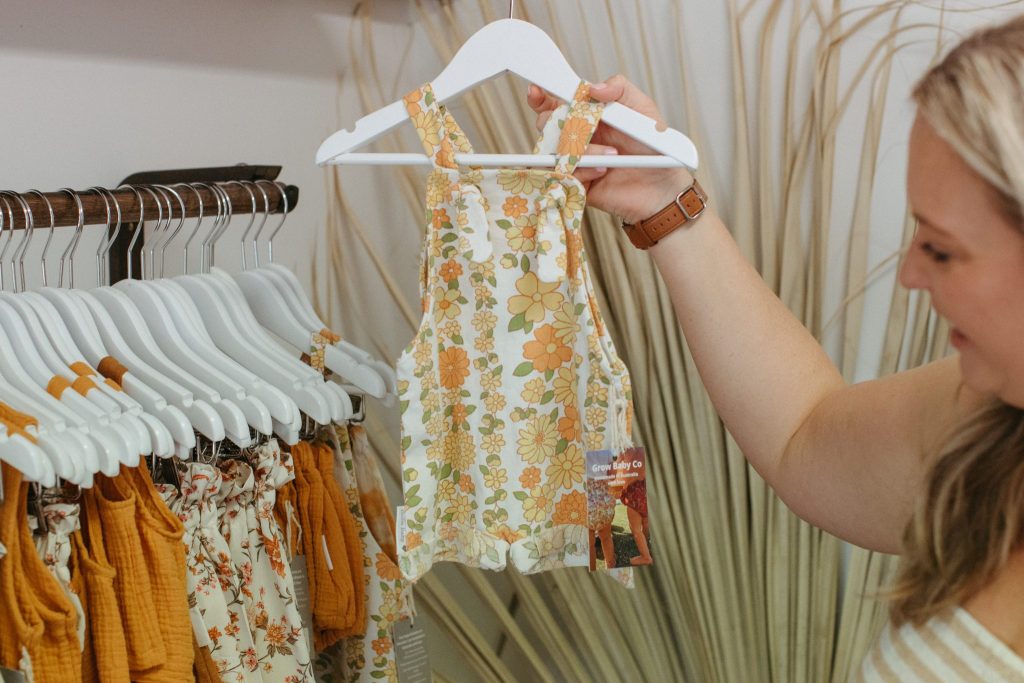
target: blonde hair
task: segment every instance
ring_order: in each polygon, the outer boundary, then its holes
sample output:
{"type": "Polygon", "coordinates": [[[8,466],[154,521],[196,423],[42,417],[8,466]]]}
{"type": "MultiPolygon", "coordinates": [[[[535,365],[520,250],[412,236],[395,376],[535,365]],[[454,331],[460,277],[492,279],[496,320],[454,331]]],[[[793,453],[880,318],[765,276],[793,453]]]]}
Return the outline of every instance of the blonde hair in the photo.
{"type": "MultiPolygon", "coordinates": [[[[1024,410],[995,401],[961,424],[947,441],[930,468],[925,494],[919,498],[912,518],[905,531],[903,561],[891,592],[891,618],[896,625],[908,622],[919,624],[952,605],[960,604],[990,582],[1024,540],[1024,410]]],[[[931,127],[992,187],[1005,214],[1024,232],[1024,14],[1004,23],[978,31],[957,46],[919,81],[913,93],[918,110],[931,127]]]]}

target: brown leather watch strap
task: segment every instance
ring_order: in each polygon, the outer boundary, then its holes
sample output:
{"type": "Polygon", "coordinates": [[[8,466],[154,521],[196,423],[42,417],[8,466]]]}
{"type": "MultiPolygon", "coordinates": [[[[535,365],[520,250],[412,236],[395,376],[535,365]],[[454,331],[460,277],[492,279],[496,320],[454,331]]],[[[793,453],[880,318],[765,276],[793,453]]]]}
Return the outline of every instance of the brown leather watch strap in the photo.
{"type": "Polygon", "coordinates": [[[623,228],[633,245],[640,249],[649,249],[670,233],[694,221],[702,215],[707,205],[707,196],[695,178],[693,183],[679,194],[674,201],[661,210],[645,220],[632,224],[623,224],[623,228]]]}

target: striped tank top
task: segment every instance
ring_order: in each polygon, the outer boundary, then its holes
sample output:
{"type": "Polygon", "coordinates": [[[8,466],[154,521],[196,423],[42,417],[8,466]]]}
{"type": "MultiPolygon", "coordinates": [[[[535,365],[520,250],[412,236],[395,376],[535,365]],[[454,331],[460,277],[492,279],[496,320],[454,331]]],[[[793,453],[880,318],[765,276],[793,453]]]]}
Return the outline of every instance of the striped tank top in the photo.
{"type": "Polygon", "coordinates": [[[949,682],[1024,682],[1024,659],[972,617],[966,610],[956,607],[932,618],[920,626],[905,624],[895,629],[889,622],[852,680],[859,683],[944,681],[949,682]]]}

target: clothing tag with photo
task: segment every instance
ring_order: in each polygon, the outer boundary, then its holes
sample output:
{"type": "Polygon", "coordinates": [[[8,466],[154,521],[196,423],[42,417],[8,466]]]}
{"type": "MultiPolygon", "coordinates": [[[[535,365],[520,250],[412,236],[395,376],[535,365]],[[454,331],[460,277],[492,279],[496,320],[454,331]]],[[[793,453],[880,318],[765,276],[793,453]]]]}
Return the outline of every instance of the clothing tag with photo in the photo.
{"type": "Polygon", "coordinates": [[[646,455],[644,447],[633,447],[618,453],[609,450],[589,451],[586,455],[586,481],[589,537],[590,571],[596,571],[600,560],[608,569],[652,564],[646,485],[646,455]]]}
{"type": "Polygon", "coordinates": [[[411,619],[404,619],[394,624],[392,632],[399,683],[431,683],[432,676],[427,649],[426,636],[424,630],[420,627],[415,625],[411,619]]]}
{"type": "Polygon", "coordinates": [[[404,551],[406,550],[405,541],[407,533],[406,524],[406,517],[405,513],[406,509],[405,505],[399,505],[396,509],[396,513],[395,518],[396,522],[395,526],[396,530],[396,547],[404,551]]]}

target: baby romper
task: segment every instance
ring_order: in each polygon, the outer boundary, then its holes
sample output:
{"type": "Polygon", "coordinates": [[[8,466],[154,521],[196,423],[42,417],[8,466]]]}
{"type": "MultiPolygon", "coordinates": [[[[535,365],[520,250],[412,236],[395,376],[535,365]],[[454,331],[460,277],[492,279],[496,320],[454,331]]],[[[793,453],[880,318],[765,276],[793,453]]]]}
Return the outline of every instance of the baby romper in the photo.
{"type": "MultiPolygon", "coordinates": [[[[622,378],[590,291],[580,226],[585,200],[583,186],[571,175],[598,122],[603,106],[589,99],[589,85],[582,82],[572,102],[555,111],[534,151],[557,154],[556,169],[465,169],[455,164],[454,153],[472,151],[468,141],[449,113],[437,102],[429,84],[405,96],[406,108],[435,167],[427,182],[427,230],[421,272],[423,315],[420,328],[397,362],[403,429],[403,539],[398,552],[403,575],[416,580],[436,561],[451,560],[490,569],[503,569],[508,553],[521,573],[588,564],[584,458],[587,449],[620,449],[630,444],[622,378]]],[[[626,580],[629,570],[616,570],[626,580]]]]}

